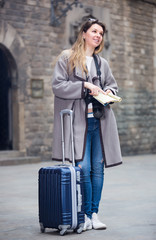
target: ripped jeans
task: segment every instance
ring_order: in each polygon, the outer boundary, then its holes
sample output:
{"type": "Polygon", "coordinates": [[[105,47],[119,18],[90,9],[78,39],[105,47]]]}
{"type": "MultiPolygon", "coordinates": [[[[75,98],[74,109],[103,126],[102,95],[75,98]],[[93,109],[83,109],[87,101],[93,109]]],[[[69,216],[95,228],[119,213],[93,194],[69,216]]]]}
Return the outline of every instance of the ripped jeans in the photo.
{"type": "Polygon", "coordinates": [[[85,213],[90,219],[91,217],[93,212],[97,213],[98,212],[99,204],[101,197],[102,190],[103,186],[104,174],[104,163],[103,159],[102,152],[100,137],[100,121],[97,119],[93,117],[94,118],[88,118],[88,129],[86,142],[86,146],[85,153],[83,161],[77,162],[76,165],[82,168],[84,177],[84,207],[85,213]]]}

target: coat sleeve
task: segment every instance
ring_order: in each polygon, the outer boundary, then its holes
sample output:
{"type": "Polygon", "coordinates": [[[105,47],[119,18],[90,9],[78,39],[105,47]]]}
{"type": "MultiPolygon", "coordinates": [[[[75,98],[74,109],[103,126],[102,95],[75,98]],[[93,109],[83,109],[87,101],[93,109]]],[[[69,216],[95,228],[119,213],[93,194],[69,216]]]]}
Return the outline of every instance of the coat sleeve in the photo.
{"type": "Polygon", "coordinates": [[[109,62],[105,61],[105,76],[104,91],[105,91],[109,89],[116,95],[116,94],[118,91],[118,87],[115,79],[112,73],[108,63],[109,62]]]}
{"type": "Polygon", "coordinates": [[[83,82],[79,80],[72,81],[75,79],[71,79],[68,73],[68,59],[63,56],[62,55],[58,61],[57,62],[54,71],[52,79],[52,88],[55,95],[56,96],[63,99],[71,99],[71,100],[84,98],[84,82],[83,82]]]}

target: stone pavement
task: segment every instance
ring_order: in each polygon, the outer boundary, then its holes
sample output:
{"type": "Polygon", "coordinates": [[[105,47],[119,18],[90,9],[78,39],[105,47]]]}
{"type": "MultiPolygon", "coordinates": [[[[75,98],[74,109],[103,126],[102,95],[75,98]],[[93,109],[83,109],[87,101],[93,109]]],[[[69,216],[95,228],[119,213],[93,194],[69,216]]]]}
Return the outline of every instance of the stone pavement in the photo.
{"type": "Polygon", "coordinates": [[[102,221],[107,224],[107,230],[93,230],[85,232],[80,235],[76,233],[68,233],[63,237],[59,235],[58,231],[51,229],[46,229],[46,233],[40,233],[38,218],[38,169],[43,166],[47,166],[57,163],[46,162],[24,165],[0,167],[0,240],[55,240],[65,238],[63,239],[73,240],[77,239],[90,240],[94,239],[103,240],[156,240],[156,155],[142,155],[144,156],[123,157],[124,164],[117,167],[111,168],[105,170],[105,181],[100,208],[99,216],[102,221]]]}

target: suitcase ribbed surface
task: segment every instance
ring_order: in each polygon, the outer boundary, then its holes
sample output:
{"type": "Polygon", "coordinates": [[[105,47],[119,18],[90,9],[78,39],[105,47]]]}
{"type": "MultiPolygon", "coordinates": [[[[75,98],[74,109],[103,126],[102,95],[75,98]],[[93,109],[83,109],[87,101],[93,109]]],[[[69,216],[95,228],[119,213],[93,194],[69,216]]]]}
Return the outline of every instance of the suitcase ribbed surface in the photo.
{"type": "MultiPolygon", "coordinates": [[[[39,171],[39,222],[43,224],[44,228],[58,228],[59,225],[68,225],[72,226],[73,218],[72,208],[73,204],[72,201],[71,178],[71,174],[70,167],[65,167],[56,166],[52,167],[42,168],[39,171]]],[[[81,170],[77,167],[73,169],[77,169],[76,176],[75,190],[77,195],[76,196],[76,212],[77,216],[75,229],[79,224],[84,222],[84,211],[82,202],[83,202],[82,195],[78,196],[78,189],[82,189],[83,192],[82,185],[82,172],[80,173],[81,170]]]]}

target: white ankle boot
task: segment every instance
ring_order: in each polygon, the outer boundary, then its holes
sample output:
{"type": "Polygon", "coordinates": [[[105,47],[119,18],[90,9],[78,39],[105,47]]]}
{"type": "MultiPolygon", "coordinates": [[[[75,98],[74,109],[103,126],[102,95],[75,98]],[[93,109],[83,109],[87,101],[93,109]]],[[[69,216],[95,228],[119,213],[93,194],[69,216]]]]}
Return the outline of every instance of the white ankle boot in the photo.
{"type": "Polygon", "coordinates": [[[100,230],[101,229],[106,229],[107,228],[105,224],[101,222],[100,221],[98,218],[97,214],[95,213],[93,213],[92,216],[92,225],[93,229],[99,230],[98,229],[100,230]]]}
{"type": "Polygon", "coordinates": [[[92,223],[91,219],[86,216],[85,217],[85,221],[83,229],[83,231],[90,230],[92,229],[92,223]]]}

